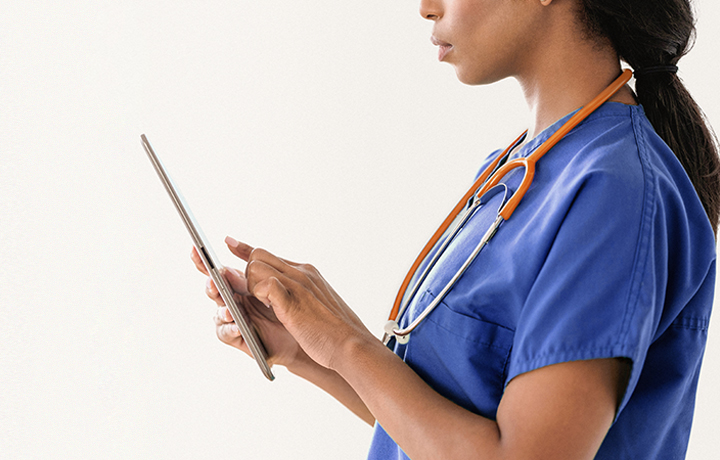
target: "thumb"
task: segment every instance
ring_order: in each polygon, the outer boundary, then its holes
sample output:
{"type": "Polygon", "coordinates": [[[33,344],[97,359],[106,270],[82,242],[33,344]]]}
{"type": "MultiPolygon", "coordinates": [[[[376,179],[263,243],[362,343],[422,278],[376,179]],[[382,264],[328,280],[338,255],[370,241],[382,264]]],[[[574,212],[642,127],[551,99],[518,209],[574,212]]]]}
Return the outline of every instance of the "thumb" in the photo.
{"type": "Polygon", "coordinates": [[[231,287],[234,292],[241,295],[248,295],[249,293],[247,286],[247,280],[243,274],[239,271],[233,268],[227,267],[223,267],[222,274],[231,287]]]}

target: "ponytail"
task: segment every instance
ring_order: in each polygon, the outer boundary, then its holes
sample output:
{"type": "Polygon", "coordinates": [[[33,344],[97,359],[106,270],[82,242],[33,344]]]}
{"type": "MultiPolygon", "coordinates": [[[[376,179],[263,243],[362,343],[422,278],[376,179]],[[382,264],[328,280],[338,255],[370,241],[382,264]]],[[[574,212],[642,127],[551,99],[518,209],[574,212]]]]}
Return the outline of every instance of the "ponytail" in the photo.
{"type": "Polygon", "coordinates": [[[609,40],[621,59],[628,63],[635,70],[637,98],[654,128],[676,155],[692,182],[716,234],[720,217],[720,163],[716,139],[700,108],[692,98],[675,72],[677,63],[690,49],[695,35],[694,19],[689,0],[582,0],[580,16],[591,37],[609,40]]]}

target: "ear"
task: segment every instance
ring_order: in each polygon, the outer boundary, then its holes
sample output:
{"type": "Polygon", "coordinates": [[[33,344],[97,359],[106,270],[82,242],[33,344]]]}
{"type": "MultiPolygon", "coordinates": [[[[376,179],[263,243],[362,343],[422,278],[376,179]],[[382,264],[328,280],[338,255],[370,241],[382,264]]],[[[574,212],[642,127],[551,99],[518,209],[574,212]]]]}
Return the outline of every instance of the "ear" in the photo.
{"type": "Polygon", "coordinates": [[[541,5],[546,6],[550,5],[551,4],[553,0],[540,0],[541,5]]]}

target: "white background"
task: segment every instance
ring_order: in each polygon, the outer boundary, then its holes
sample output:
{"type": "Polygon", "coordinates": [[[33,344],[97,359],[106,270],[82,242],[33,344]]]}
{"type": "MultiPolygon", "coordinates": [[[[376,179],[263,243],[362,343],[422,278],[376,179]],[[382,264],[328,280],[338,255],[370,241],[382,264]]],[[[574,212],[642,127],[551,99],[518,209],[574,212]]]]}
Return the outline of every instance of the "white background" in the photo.
{"type": "MultiPolygon", "coordinates": [[[[174,175],[224,263],[236,263],[221,241],[228,234],[291,259],[313,262],[378,336],[396,289],[415,254],[462,193],[485,153],[506,144],[524,128],[527,109],[513,80],[474,89],[458,83],[450,66],[436,63],[436,51],[429,41],[431,26],[417,15],[418,1],[306,2],[278,1],[37,1],[2,1],[0,23],[0,458],[303,459],[363,459],[372,431],[333,400],[278,368],[276,382],[266,382],[251,360],[216,340],[212,320],[214,305],[203,295],[204,280],[189,261],[190,241],[140,145],[139,134],[146,133],[174,175]]],[[[698,46],[681,64],[681,75],[715,126],[720,126],[720,94],[717,89],[720,6],[715,1],[700,0],[698,46]]],[[[719,452],[720,329],[713,323],[699,388],[696,418],[688,459],[711,459],[719,452]]]]}

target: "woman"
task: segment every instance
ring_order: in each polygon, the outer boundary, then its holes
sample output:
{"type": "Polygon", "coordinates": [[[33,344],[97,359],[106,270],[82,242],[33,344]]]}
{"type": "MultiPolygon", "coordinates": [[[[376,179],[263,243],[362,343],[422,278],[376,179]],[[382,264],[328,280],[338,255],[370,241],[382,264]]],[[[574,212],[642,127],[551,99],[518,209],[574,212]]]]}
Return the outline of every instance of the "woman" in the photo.
{"type": "MultiPolygon", "coordinates": [[[[587,104],[621,74],[620,58],[635,69],[637,95],[626,85],[558,142],[537,164],[534,180],[519,207],[444,297],[441,293],[495,218],[502,194],[493,194],[449,243],[397,322],[404,328],[438,297],[437,306],[404,341],[391,340],[389,348],[375,338],[312,266],[293,263],[229,238],[225,241],[235,255],[248,262],[245,273],[228,269],[227,276],[256,323],[274,362],[326,390],[376,429],[369,458],[457,459],[468,458],[683,458],[687,446],[695,392],[713,296],[720,171],[715,143],[698,109],[675,74],[679,58],[687,51],[694,28],[688,0],[422,0],[420,14],[434,24],[432,40],[439,48],[439,59],[452,65],[463,84],[488,84],[510,76],[519,80],[534,120],[523,144],[510,149],[509,158],[525,157],[537,149],[579,108],[587,104]]],[[[219,305],[215,320],[220,340],[248,352],[210,279],[206,291],[219,305]]],[[[523,175],[516,171],[505,176],[507,187],[516,190],[523,175]]],[[[487,164],[502,154],[499,150],[488,157],[487,164]]],[[[196,253],[192,260],[204,271],[196,253]]]]}

